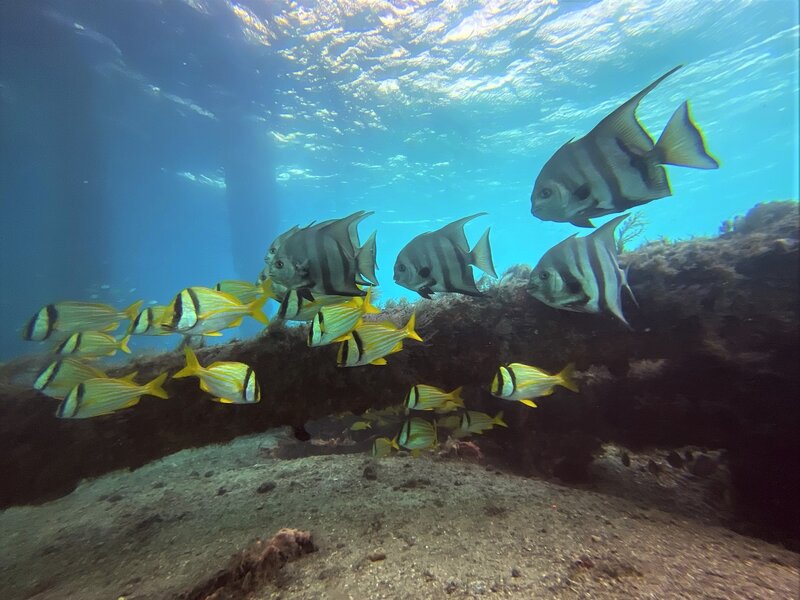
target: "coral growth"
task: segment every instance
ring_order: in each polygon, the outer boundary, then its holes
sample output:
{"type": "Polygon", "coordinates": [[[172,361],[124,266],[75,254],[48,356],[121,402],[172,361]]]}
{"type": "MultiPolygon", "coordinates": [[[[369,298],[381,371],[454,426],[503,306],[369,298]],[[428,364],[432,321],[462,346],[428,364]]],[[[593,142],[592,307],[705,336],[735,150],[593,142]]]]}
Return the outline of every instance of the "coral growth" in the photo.
{"type": "Polygon", "coordinates": [[[275,578],[278,573],[286,563],[316,550],[311,533],[304,531],[284,528],[278,531],[269,541],[257,540],[239,554],[233,557],[228,567],[192,589],[177,596],[177,600],[239,600],[246,597],[266,582],[275,578]]]}

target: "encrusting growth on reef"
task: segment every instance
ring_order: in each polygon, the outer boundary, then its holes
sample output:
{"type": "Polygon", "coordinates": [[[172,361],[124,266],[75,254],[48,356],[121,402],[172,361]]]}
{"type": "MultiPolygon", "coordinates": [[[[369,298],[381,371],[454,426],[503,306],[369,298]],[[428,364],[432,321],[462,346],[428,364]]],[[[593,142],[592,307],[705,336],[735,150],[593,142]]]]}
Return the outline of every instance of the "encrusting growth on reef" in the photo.
{"type": "Polygon", "coordinates": [[[267,581],[273,579],[285,564],[302,556],[316,551],[311,532],[282,528],[269,540],[257,540],[240,553],[232,558],[228,567],[189,591],[177,595],[175,600],[239,600],[246,597],[267,581]]]}

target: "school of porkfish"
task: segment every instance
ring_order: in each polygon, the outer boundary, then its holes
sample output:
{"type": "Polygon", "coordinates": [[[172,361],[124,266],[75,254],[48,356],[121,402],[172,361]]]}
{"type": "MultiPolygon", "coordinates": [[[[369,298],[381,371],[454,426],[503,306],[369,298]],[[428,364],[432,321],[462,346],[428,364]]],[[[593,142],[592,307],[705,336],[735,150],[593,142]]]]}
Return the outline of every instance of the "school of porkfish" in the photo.
{"type": "MultiPolygon", "coordinates": [[[[136,383],[136,373],[112,379],[92,361],[127,349],[131,335],[215,336],[251,317],[266,325],[268,320],[262,309],[269,298],[279,302],[278,319],[309,322],[308,347],[338,344],[337,366],[387,365],[387,356],[402,350],[405,340],[423,341],[416,331],[414,313],[403,327],[364,316],[378,314],[372,291],[377,284],[375,232],[361,245],[357,225],[373,213],[360,211],[346,217],[293,228],[279,235],[270,245],[257,283],[228,280],[210,287],[189,287],[176,294],[169,305],[144,308],[139,301],[122,310],[100,303],[62,302],[44,306],[28,322],[23,335],[28,341],[55,340],[54,359],[36,378],[34,388],[61,401],[55,416],[65,419],[81,419],[110,414],[136,405],[144,394],[168,399],[163,386],[167,372],[146,383],[136,383]],[[120,339],[110,334],[125,320],[131,323],[120,339]]],[[[531,213],[540,220],[568,222],[581,227],[594,227],[589,219],[621,212],[672,194],[664,164],[711,170],[720,165],[706,150],[703,136],[691,118],[687,101],[678,106],[656,143],[635,115],[641,99],[681,66],[666,73],[600,121],[586,136],[568,141],[552,155],[537,176],[531,197],[531,213]]],[[[599,314],[607,312],[629,328],[620,304],[623,290],[636,302],[618,259],[614,239],[615,229],[629,216],[623,213],[582,238],[574,234],[548,250],[531,271],[528,293],[555,309],[599,314]]],[[[436,447],[441,429],[454,439],[480,434],[504,423],[502,411],[494,416],[466,409],[459,388],[449,392],[421,382],[411,387],[402,404],[379,411],[367,410],[348,429],[395,429],[394,437],[375,437],[372,453],[379,458],[401,448],[416,453],[436,447]]],[[[464,224],[486,213],[478,213],[413,238],[400,252],[394,265],[394,281],[428,299],[437,292],[481,296],[473,277],[472,266],[495,278],[488,228],[471,250],[464,232],[464,224]]],[[[201,389],[220,403],[253,404],[260,401],[261,391],[252,367],[240,362],[214,362],[203,367],[188,344],[184,344],[186,366],[172,377],[197,377],[201,389]]],[[[552,394],[557,385],[578,393],[571,364],[555,375],[521,362],[499,366],[489,388],[493,396],[536,408],[534,399],[552,394]]]]}

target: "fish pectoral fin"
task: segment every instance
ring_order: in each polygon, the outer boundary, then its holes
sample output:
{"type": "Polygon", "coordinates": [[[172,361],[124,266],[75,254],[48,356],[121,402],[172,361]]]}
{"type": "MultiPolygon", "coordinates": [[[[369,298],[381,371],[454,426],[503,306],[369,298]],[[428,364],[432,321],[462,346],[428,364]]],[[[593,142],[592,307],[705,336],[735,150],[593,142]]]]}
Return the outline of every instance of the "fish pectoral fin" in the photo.
{"type": "Polygon", "coordinates": [[[584,183],[573,192],[573,195],[581,200],[586,200],[591,194],[591,188],[588,184],[584,183]]]}
{"type": "Polygon", "coordinates": [[[588,218],[584,217],[578,217],[577,216],[568,221],[572,224],[578,227],[593,228],[595,227],[588,218]]]}
{"type": "Polygon", "coordinates": [[[426,286],[422,286],[417,290],[420,296],[426,299],[430,299],[433,293],[433,292],[430,287],[426,286]]]}
{"type": "Polygon", "coordinates": [[[537,408],[538,406],[536,403],[529,399],[522,399],[518,401],[523,404],[532,408],[537,408]]]}

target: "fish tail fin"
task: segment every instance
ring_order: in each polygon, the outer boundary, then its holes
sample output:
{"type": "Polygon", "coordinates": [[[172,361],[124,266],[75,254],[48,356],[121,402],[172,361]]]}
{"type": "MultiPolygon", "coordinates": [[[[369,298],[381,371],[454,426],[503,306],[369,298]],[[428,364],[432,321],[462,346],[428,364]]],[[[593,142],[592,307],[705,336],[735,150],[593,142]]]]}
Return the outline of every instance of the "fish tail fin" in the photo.
{"type": "Polygon", "coordinates": [[[169,397],[168,393],[164,390],[162,386],[168,377],[168,373],[165,372],[160,375],[145,385],[145,393],[154,396],[164,399],[168,399],[169,397]]]}
{"type": "Polygon", "coordinates": [[[139,300],[126,307],[122,312],[128,317],[130,321],[134,321],[138,315],[140,311],[143,304],[143,300],[139,300]]]}
{"type": "Polygon", "coordinates": [[[560,385],[574,392],[579,392],[579,388],[574,380],[575,367],[574,363],[569,363],[557,376],[560,385]]]}
{"type": "Polygon", "coordinates": [[[266,294],[258,298],[248,305],[248,314],[258,321],[265,325],[269,325],[269,320],[263,311],[263,307],[268,299],[266,294]]]}
{"type": "Polygon", "coordinates": [[[376,231],[373,231],[362,247],[357,250],[356,257],[357,270],[373,285],[378,285],[378,281],[374,271],[377,269],[376,258],[376,231]]]}
{"type": "Polygon", "coordinates": [[[367,314],[379,314],[381,310],[371,304],[372,296],[372,288],[368,288],[366,294],[363,299],[363,312],[367,314]]]}
{"type": "Polygon", "coordinates": [[[493,266],[492,255],[489,240],[490,227],[487,229],[477,243],[469,255],[470,263],[474,265],[487,274],[496,279],[497,275],[493,266]]]}
{"type": "Polygon", "coordinates": [[[460,386],[449,393],[450,401],[454,403],[455,405],[464,408],[464,401],[460,394],[463,392],[463,386],[460,386]]]}
{"type": "Polygon", "coordinates": [[[199,362],[196,355],[188,345],[184,347],[184,351],[186,360],[186,366],[173,375],[173,378],[181,378],[198,375],[202,372],[202,367],[199,362]]]}
{"type": "Polygon", "coordinates": [[[130,339],[131,335],[127,334],[120,340],[119,341],[119,349],[124,352],[129,354],[132,352],[131,351],[128,346],[128,343],[130,339]]]}
{"type": "Polygon", "coordinates": [[[424,341],[418,334],[415,330],[416,318],[415,312],[413,312],[405,328],[406,337],[422,342],[424,341]]]}
{"type": "Polygon", "coordinates": [[[499,411],[492,420],[492,423],[497,426],[508,427],[507,423],[503,420],[503,411],[499,411]]]}
{"type": "Polygon", "coordinates": [[[660,163],[699,169],[719,169],[719,162],[708,153],[702,133],[692,119],[689,112],[688,100],[676,109],[660,137],[655,147],[655,155],[660,163]]]}

